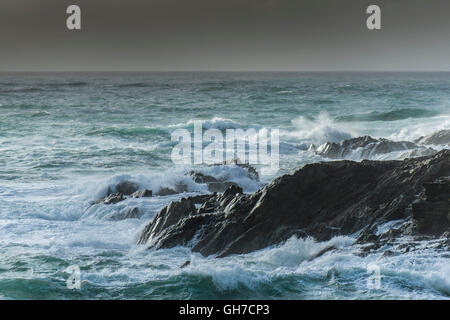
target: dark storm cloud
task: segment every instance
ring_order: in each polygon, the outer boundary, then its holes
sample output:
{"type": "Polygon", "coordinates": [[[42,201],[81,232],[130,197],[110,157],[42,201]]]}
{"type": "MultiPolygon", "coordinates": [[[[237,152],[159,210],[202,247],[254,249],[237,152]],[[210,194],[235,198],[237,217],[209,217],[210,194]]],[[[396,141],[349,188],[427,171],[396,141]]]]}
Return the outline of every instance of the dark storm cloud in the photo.
{"type": "Polygon", "coordinates": [[[71,0],[0,0],[0,71],[112,70],[354,70],[450,70],[450,1],[445,0],[213,0],[71,0]],[[366,15],[365,10],[369,4],[378,4],[382,9],[382,31],[368,31],[365,25],[366,15]],[[78,4],[82,10],[82,31],[68,31],[65,25],[66,9],[69,4],[78,4]]]}

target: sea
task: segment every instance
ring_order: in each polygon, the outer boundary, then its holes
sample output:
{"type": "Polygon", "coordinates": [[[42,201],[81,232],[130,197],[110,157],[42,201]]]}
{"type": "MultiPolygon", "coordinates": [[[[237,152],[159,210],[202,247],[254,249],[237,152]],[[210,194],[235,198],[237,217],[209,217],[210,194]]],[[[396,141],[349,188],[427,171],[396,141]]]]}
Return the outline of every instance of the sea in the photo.
{"type": "MultiPolygon", "coordinates": [[[[360,248],[353,243],[357,234],[336,237],[326,242],[318,242],[311,238],[291,238],[285,243],[251,253],[220,258],[202,256],[186,247],[155,250],[136,244],[140,232],[166,204],[186,196],[207,193],[206,185],[195,182],[185,173],[194,168],[206,174],[236,182],[248,193],[254,192],[278,176],[291,173],[308,163],[326,161],[309,147],[366,135],[398,141],[411,141],[442,129],[450,129],[450,73],[338,73],[268,73],[211,72],[185,73],[0,73],[0,299],[450,299],[450,252],[436,249],[436,243],[430,240],[417,243],[418,250],[395,255],[382,255],[385,249],[360,256],[360,248]],[[170,138],[175,129],[184,129],[193,132],[196,120],[206,129],[279,130],[279,170],[268,175],[260,174],[260,182],[248,178],[244,169],[235,165],[211,166],[204,164],[174,164],[171,155],[176,142],[170,138]],[[106,195],[107,190],[123,180],[129,180],[154,191],[184,182],[189,191],[179,194],[126,200],[112,205],[89,205],[106,195]],[[113,220],[113,215],[136,206],[146,213],[139,219],[113,220]],[[379,286],[370,285],[374,265],[378,271],[379,286]],[[312,259],[319,252],[331,244],[338,248],[312,259]],[[75,288],[69,285],[76,275],[81,284],[75,288]],[[180,268],[189,259],[189,266],[180,268]]],[[[378,160],[403,159],[403,153],[394,152],[373,157],[378,160]]],[[[362,161],[356,153],[350,160],[362,161]]],[[[392,227],[395,221],[379,229],[392,227]]]]}

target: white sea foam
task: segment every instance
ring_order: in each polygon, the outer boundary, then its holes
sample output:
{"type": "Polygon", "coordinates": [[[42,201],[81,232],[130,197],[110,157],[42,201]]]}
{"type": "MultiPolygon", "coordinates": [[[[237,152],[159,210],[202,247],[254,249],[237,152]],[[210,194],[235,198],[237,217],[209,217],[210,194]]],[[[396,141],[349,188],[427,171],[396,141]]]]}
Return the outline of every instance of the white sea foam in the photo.
{"type": "Polygon", "coordinates": [[[336,123],[325,113],[320,113],[315,119],[309,119],[303,116],[301,116],[293,120],[292,123],[295,128],[294,132],[286,133],[287,136],[296,137],[303,141],[307,141],[311,143],[319,144],[327,142],[339,142],[343,140],[352,138],[353,136],[357,136],[356,133],[352,132],[347,128],[342,125],[336,123]]]}

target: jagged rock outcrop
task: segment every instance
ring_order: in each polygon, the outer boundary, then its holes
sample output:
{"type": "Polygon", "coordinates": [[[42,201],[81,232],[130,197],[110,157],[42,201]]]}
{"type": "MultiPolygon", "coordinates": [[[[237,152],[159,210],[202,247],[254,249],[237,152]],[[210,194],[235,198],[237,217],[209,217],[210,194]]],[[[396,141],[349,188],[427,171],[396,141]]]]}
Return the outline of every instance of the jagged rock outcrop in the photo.
{"type": "Polygon", "coordinates": [[[384,138],[376,139],[369,136],[365,136],[344,140],[338,143],[328,142],[318,147],[316,151],[317,154],[330,159],[369,159],[375,156],[398,151],[410,152],[404,154],[409,157],[426,156],[437,153],[435,150],[407,141],[392,141],[384,138]]]}
{"type": "Polygon", "coordinates": [[[280,243],[294,235],[302,237],[311,236],[320,241],[327,240],[334,236],[351,234],[363,229],[372,230],[378,225],[388,221],[411,218],[412,213],[411,206],[424,192],[423,185],[443,177],[450,176],[450,150],[444,150],[432,156],[396,161],[338,161],[309,164],[291,175],[284,175],[253,194],[243,194],[239,187],[233,185],[220,195],[212,195],[202,199],[203,204],[197,208],[192,198],[183,199],[164,208],[144,229],[138,242],[156,248],[167,248],[179,245],[190,245],[192,249],[206,256],[214,254],[219,258],[232,254],[246,253],[280,243]]]}
{"type": "Polygon", "coordinates": [[[119,202],[125,200],[123,193],[112,193],[114,194],[110,194],[107,196],[94,202],[93,204],[97,204],[102,203],[100,204],[105,204],[109,205],[110,204],[114,204],[119,202]]]}
{"type": "Polygon", "coordinates": [[[450,145],[450,129],[446,130],[443,130],[439,131],[427,136],[422,137],[414,141],[417,143],[422,144],[445,145],[450,145]]]}

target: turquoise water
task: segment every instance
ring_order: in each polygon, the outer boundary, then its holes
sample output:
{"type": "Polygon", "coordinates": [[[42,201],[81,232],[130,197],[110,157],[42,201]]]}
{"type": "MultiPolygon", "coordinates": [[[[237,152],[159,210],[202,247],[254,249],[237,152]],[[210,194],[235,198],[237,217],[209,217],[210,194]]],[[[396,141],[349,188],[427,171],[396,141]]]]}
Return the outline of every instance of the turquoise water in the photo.
{"type": "MultiPolygon", "coordinates": [[[[365,135],[411,141],[423,135],[450,128],[450,73],[183,73],[104,74],[0,74],[0,298],[7,299],[80,299],[112,298],[129,299],[210,299],[231,298],[344,299],[446,298],[450,297],[450,274],[448,254],[432,249],[433,243],[423,243],[423,250],[386,259],[377,254],[359,258],[351,236],[333,239],[340,249],[308,262],[308,259],[328,244],[295,239],[279,247],[266,249],[256,253],[222,259],[204,258],[186,248],[151,251],[135,244],[140,231],[162,207],[182,195],[141,199],[130,199],[112,206],[99,206],[86,211],[89,203],[104,194],[108,187],[125,178],[137,181],[140,185],[155,190],[184,181],[189,187],[189,195],[205,192],[205,186],[196,184],[183,174],[188,168],[173,167],[170,157],[174,144],[169,137],[176,128],[193,129],[193,120],[202,120],[204,128],[280,129],[280,170],[277,175],[289,172],[307,163],[324,160],[305,149],[310,145],[365,135]],[[383,277],[382,289],[370,290],[366,287],[367,269],[369,263],[380,264],[383,277]],[[121,221],[109,221],[111,214],[137,205],[145,210],[143,218],[121,221]],[[64,270],[72,264],[80,265],[82,282],[81,290],[70,290],[65,286],[68,275],[64,270]],[[187,259],[193,263],[187,268],[179,268],[187,259]]],[[[253,192],[274,176],[263,176],[260,184],[244,178],[239,168],[225,167],[220,169],[202,168],[215,176],[227,176],[241,184],[246,192],[253,192]]],[[[397,158],[396,153],[385,158],[397,158]]]]}

